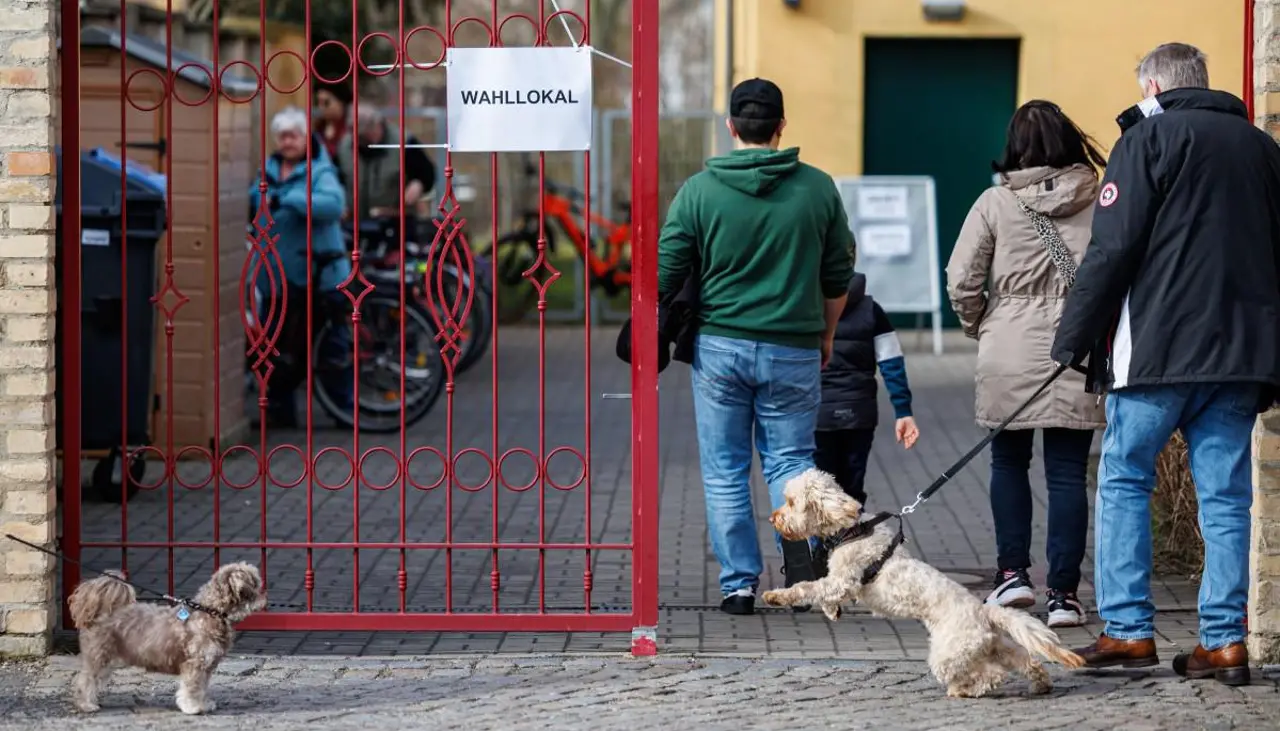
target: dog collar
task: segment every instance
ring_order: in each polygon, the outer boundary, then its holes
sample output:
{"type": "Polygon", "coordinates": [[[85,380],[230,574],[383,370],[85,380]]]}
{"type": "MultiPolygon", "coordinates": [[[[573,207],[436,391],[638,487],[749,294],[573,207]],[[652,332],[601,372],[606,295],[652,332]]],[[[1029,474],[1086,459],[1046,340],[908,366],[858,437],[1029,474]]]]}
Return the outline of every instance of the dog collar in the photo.
{"type": "Polygon", "coordinates": [[[864,586],[874,581],[898,546],[906,542],[901,515],[882,511],[872,518],[849,527],[826,539],[823,543],[828,555],[843,545],[858,540],[872,534],[877,526],[890,519],[898,518],[897,530],[890,544],[878,558],[864,569],[860,582],[864,586]]]}
{"type": "Polygon", "coordinates": [[[221,620],[225,622],[229,621],[229,617],[223,612],[207,607],[193,600],[172,597],[166,595],[165,599],[175,604],[178,610],[178,616],[184,623],[189,616],[190,611],[196,611],[204,613],[221,620]]]}

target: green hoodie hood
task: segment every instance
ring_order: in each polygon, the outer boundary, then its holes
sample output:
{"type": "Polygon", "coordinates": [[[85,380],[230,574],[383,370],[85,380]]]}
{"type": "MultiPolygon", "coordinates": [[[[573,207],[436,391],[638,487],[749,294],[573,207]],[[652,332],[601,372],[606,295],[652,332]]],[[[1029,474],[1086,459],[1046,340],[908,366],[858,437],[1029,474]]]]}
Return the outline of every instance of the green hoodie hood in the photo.
{"type": "Polygon", "coordinates": [[[767,195],[799,168],[799,147],[776,151],[756,148],[737,150],[727,155],[709,158],[706,162],[706,168],[716,179],[727,186],[753,197],[767,195]]]}

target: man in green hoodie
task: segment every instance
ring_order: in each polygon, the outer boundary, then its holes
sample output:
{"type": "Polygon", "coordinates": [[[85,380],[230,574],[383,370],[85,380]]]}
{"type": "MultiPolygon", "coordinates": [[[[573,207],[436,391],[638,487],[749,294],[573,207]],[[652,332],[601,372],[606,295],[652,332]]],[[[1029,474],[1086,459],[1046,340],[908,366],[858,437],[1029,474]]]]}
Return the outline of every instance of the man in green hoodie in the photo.
{"type": "MultiPolygon", "coordinates": [[[[721,568],[722,611],[732,614],[751,614],[763,564],[750,496],[753,433],[774,508],[781,504],[785,481],[814,466],[816,419],[821,398],[820,371],[827,359],[852,272],[853,239],[842,202],[831,176],[799,161],[799,148],[778,149],[785,122],[782,92],[772,81],[751,78],[732,90],[728,128],[736,143],[733,153],[707,160],[706,169],[688,180],[673,199],[659,243],[659,296],[679,292],[688,276],[696,277],[700,296],[693,376],[695,410],[710,539],[721,568]]],[[[797,566],[787,551],[789,582],[810,566],[797,566]]]]}

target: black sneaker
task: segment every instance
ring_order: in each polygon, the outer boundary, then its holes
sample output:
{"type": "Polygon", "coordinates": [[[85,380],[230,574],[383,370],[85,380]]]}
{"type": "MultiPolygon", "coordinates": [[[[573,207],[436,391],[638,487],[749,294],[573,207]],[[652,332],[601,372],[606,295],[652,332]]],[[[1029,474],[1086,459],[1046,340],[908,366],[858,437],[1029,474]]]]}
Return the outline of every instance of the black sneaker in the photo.
{"type": "Polygon", "coordinates": [[[731,615],[750,615],[754,614],[755,593],[752,588],[743,588],[725,596],[722,601],[721,607],[721,611],[731,615]]]}
{"type": "Polygon", "coordinates": [[[815,577],[817,579],[825,578],[829,572],[829,553],[825,543],[820,543],[812,550],[812,560],[815,577]]]}
{"type": "MultiPolygon", "coordinates": [[[[790,587],[798,583],[815,580],[819,577],[816,570],[813,553],[807,540],[797,541],[782,540],[782,547],[784,565],[782,569],[785,579],[785,587],[790,587]]],[[[812,608],[808,605],[797,605],[792,608],[793,612],[800,613],[807,612],[812,608]]]]}
{"type": "Polygon", "coordinates": [[[1014,608],[1024,609],[1034,606],[1035,602],[1034,587],[1025,568],[1014,570],[998,570],[993,581],[993,589],[987,597],[985,603],[1014,608]]]}
{"type": "Polygon", "coordinates": [[[1052,628],[1075,627],[1084,625],[1087,621],[1088,615],[1075,592],[1067,592],[1051,589],[1047,591],[1048,626],[1052,628]]]}

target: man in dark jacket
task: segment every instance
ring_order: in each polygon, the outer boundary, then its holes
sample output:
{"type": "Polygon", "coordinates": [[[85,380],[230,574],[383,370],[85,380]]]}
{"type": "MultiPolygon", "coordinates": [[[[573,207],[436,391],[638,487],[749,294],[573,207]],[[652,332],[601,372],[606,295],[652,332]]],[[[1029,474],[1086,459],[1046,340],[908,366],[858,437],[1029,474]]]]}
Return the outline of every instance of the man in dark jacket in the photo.
{"type": "Polygon", "coordinates": [[[1096,205],[1092,239],[1066,303],[1052,353],[1056,362],[1078,366],[1088,359],[1099,386],[1109,391],[1096,509],[1096,578],[1098,611],[1107,626],[1095,644],[1079,652],[1092,667],[1156,665],[1150,577],[1152,556],[1149,506],[1156,458],[1176,429],[1186,437],[1198,495],[1205,546],[1204,578],[1199,597],[1200,645],[1172,662],[1179,675],[1240,684],[1249,682],[1245,626],[1252,498],[1250,440],[1257,413],[1270,405],[1272,390],[1280,381],[1280,150],[1270,137],[1253,126],[1241,101],[1229,93],[1209,90],[1204,54],[1187,44],[1168,44],[1153,50],[1137,70],[1147,98],[1118,117],[1123,133],[1111,156],[1096,205]]]}
{"type": "Polygon", "coordinates": [[[850,280],[846,304],[836,329],[831,359],[822,374],[822,399],[817,426],[815,461],[817,468],[832,474],[847,494],[865,505],[867,498],[864,481],[879,415],[876,376],[878,369],[885,383],[894,412],[896,440],[909,450],[920,435],[912,413],[912,400],[901,342],[885,311],[866,292],[866,276],[857,272],[850,280]]]}
{"type": "MultiPolygon", "coordinates": [[[[814,434],[821,395],[819,371],[830,355],[834,333],[852,271],[853,240],[842,202],[831,176],[799,161],[799,149],[778,150],[785,123],[782,93],[775,84],[758,78],[740,83],[731,94],[729,129],[735,140],[734,152],[707,160],[706,169],[686,181],[673,200],[659,242],[659,295],[680,291],[689,276],[698,277],[698,330],[693,357],[693,390],[710,541],[721,567],[722,610],[732,614],[751,614],[763,565],[749,487],[754,442],[774,507],[780,506],[786,481],[813,467],[814,434]]],[[[784,556],[788,583],[796,579],[798,565],[813,579],[808,544],[790,541],[784,556]]]]}
{"type": "MultiPolygon", "coordinates": [[[[404,187],[401,189],[401,130],[385,116],[373,97],[360,99],[358,108],[359,145],[354,144],[350,131],[337,146],[336,163],[340,169],[347,192],[348,205],[358,213],[361,220],[382,217],[398,217],[402,200],[410,216],[421,198],[431,192],[435,183],[436,168],[420,146],[419,140],[411,133],[404,137],[403,172],[404,187]],[[355,188],[357,173],[359,190],[355,188]]],[[[412,239],[412,233],[407,231],[406,236],[412,239]]]]}

